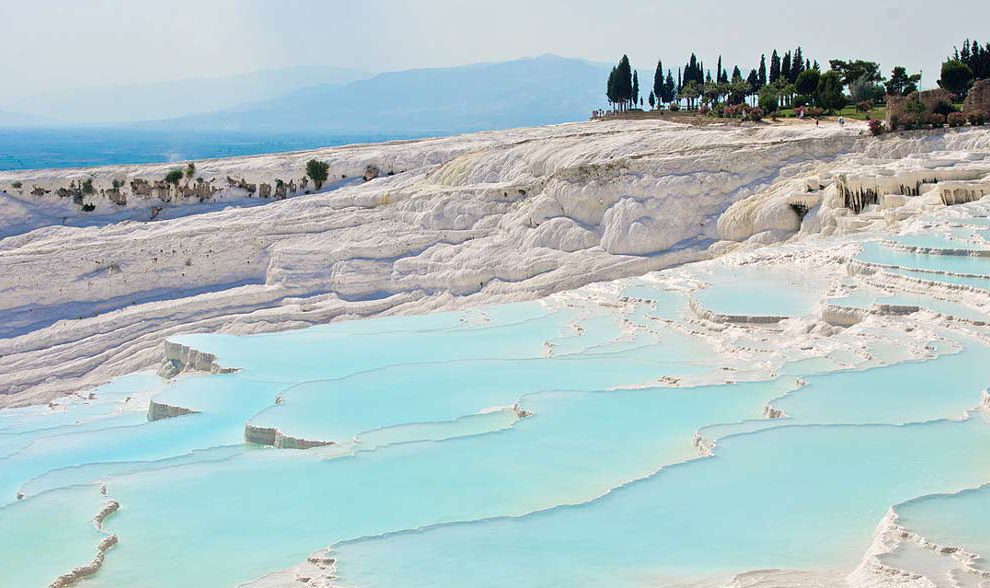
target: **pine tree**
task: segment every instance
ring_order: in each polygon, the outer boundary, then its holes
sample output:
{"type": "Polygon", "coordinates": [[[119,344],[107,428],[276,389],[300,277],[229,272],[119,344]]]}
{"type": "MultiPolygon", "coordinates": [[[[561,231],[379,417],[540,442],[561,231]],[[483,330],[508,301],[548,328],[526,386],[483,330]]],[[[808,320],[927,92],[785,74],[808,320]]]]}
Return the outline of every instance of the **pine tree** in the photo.
{"type": "Polygon", "coordinates": [[[768,82],[769,84],[773,84],[780,78],[781,72],[781,64],[780,59],[776,50],[774,50],[771,57],[768,82]]]}
{"type": "Polygon", "coordinates": [[[887,94],[902,96],[907,96],[916,91],[917,91],[917,84],[920,80],[921,74],[908,74],[906,68],[901,66],[894,67],[885,87],[887,94]]]}

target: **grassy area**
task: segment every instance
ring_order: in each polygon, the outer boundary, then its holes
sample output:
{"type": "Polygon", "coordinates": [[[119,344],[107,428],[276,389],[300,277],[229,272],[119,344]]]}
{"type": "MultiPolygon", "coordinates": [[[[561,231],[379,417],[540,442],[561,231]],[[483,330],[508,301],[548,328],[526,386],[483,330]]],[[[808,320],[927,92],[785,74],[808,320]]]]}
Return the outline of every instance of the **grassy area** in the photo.
{"type": "Polygon", "coordinates": [[[885,105],[879,105],[870,110],[868,113],[862,113],[857,111],[855,105],[847,106],[837,113],[837,116],[842,116],[848,119],[856,119],[860,120],[875,119],[883,120],[886,116],[886,110],[885,105]]]}
{"type": "MultiPolygon", "coordinates": [[[[878,119],[882,120],[885,119],[886,113],[885,105],[879,105],[872,109],[867,113],[862,113],[857,111],[855,105],[849,105],[830,116],[841,116],[847,119],[856,120],[878,119]]],[[[791,108],[781,109],[781,117],[788,118],[797,116],[795,110],[791,108]]]]}

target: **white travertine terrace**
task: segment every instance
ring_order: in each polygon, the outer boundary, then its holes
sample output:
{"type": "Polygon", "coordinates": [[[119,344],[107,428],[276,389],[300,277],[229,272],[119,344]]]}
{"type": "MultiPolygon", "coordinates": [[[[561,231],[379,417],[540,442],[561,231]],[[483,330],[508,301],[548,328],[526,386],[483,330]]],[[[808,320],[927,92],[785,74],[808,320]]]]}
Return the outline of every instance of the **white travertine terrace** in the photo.
{"type": "MultiPolygon", "coordinates": [[[[135,166],[0,174],[0,211],[0,272],[7,277],[0,300],[6,333],[0,344],[0,404],[9,405],[37,402],[162,361],[162,342],[172,333],[195,331],[243,333],[302,327],[346,316],[423,312],[472,304],[534,298],[592,282],[630,276],[728,251],[745,241],[752,247],[794,235],[852,231],[899,211],[866,209],[862,215],[851,215],[837,186],[865,186],[877,176],[890,176],[883,190],[923,193],[900,208],[917,210],[932,201],[919,182],[927,178],[978,178],[990,171],[990,133],[979,129],[935,134],[925,139],[920,132],[869,139],[859,127],[692,127],[659,122],[617,122],[576,124],[297,153],[197,162],[196,175],[224,184],[201,203],[191,196],[133,195],[122,206],[102,198],[91,213],[54,194],[20,195],[11,183],[53,190],[91,176],[104,195],[112,179],[156,181],[171,165],[135,166]],[[396,175],[329,183],[321,193],[248,207],[260,199],[240,186],[300,178],[310,157],[329,161],[332,175],[356,178],[371,164],[396,175]],[[152,207],[165,209],[154,222],[110,221],[151,217],[152,207]],[[98,226],[65,226],[85,221],[98,226]]],[[[164,368],[166,375],[183,368],[174,364],[164,368]]]]}
{"type": "MultiPolygon", "coordinates": [[[[53,210],[74,217],[67,225],[86,217],[55,196],[0,195],[0,209],[19,212],[0,221],[0,271],[11,277],[0,291],[0,316],[6,317],[0,355],[1,404],[29,404],[138,368],[156,367],[168,379],[187,371],[219,373],[243,366],[219,365],[215,356],[168,340],[172,334],[201,331],[252,333],[309,326],[342,317],[418,312],[539,297],[586,285],[576,296],[591,296],[608,281],[690,261],[718,257],[699,266],[793,265],[837,280],[851,273],[860,282],[986,307],[986,292],[960,285],[884,273],[884,266],[852,260],[862,239],[883,239],[927,224],[924,214],[935,212],[943,222],[958,210],[987,215],[990,200],[948,209],[945,205],[977,201],[990,173],[990,132],[981,129],[868,137],[859,128],[767,127],[690,128],[672,124],[615,122],[567,125],[421,141],[197,163],[197,173],[242,179],[203,200],[166,208],[154,222],[112,222],[111,213],[139,218],[161,195],[128,198],[125,204],[99,202],[90,227],[52,226],[53,210]],[[354,177],[371,164],[396,175],[332,184],[323,192],[255,206],[242,185],[298,176],[310,157],[328,160],[334,173],[354,177]],[[237,206],[215,210],[217,200],[237,206]]],[[[883,304],[861,309],[826,304],[804,317],[719,314],[696,304],[682,326],[712,340],[733,365],[795,355],[809,345],[838,350],[840,335],[911,313],[912,329],[941,329],[949,323],[915,305],[883,304]],[[771,351],[748,350],[738,342],[756,333],[771,351]]],[[[925,577],[884,564],[880,557],[905,539],[929,548],[887,516],[860,568],[851,575],[797,570],[757,570],[737,575],[732,586],[796,585],[929,586],[925,577]]],[[[168,165],[0,174],[0,189],[17,180],[26,186],[58,186],[91,173],[104,183],[118,176],[155,178],[168,165]]],[[[335,578],[336,559],[321,551],[301,565],[258,580],[253,586],[330,586],[335,578]]],[[[284,448],[305,449],[333,443],[247,423],[245,440],[284,448]]],[[[65,587],[96,571],[116,536],[102,539],[96,560],[58,579],[65,587]]],[[[149,420],[187,415],[192,409],[150,401],[149,420]]],[[[717,441],[698,432],[693,443],[701,454],[718,455],[717,441]]],[[[763,416],[786,419],[786,412],[768,403],[763,416]]],[[[901,342],[906,348],[925,339],[914,330],[901,342]]],[[[112,501],[96,518],[97,527],[116,507],[112,501]]],[[[978,401],[985,410],[989,403],[986,391],[978,401]]],[[[964,569],[974,555],[959,559],[964,569]]]]}

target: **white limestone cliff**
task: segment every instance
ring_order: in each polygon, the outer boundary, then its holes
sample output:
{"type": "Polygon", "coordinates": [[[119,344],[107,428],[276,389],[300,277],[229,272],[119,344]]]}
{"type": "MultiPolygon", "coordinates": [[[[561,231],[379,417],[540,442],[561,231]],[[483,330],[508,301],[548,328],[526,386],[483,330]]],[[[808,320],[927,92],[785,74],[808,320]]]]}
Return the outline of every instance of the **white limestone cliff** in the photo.
{"type": "MultiPolygon", "coordinates": [[[[866,175],[888,168],[897,172],[923,166],[929,175],[949,169],[954,177],[976,177],[990,169],[990,131],[975,129],[919,140],[911,134],[873,139],[854,126],[791,126],[697,127],[653,121],[612,121],[502,131],[446,138],[198,162],[195,173],[222,186],[201,204],[193,196],[129,197],[123,205],[106,198],[106,184],[116,178],[155,180],[172,166],[162,165],[4,173],[0,177],[0,210],[18,211],[0,222],[0,275],[6,276],[0,295],[0,406],[32,403],[161,362],[164,338],[176,333],[204,331],[244,333],[303,327],[345,317],[417,312],[538,297],[590,283],[633,275],[711,256],[740,242],[751,247],[788,238],[804,230],[846,230],[869,220],[841,220],[834,178],[839,170],[866,175]],[[298,189],[308,158],[327,160],[334,178],[320,193],[260,201],[247,188],[294,178],[298,189]],[[22,195],[11,186],[56,186],[92,177],[103,192],[94,212],[84,212],[56,194],[22,195]],[[165,210],[149,223],[152,205],[165,210]],[[708,247],[719,239],[727,240],[722,249],[708,247]],[[381,174],[364,181],[371,166],[381,174]]],[[[186,369],[168,358],[164,376],[186,369]]]]}

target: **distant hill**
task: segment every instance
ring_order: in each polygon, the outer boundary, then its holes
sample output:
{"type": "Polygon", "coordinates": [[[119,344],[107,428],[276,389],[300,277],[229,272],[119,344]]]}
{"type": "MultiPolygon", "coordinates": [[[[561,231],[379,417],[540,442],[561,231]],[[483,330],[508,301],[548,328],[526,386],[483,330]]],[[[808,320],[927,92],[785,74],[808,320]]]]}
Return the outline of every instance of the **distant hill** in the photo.
{"type": "Polygon", "coordinates": [[[388,73],[342,85],[321,85],[298,90],[279,98],[201,115],[196,115],[155,123],[173,129],[248,131],[367,133],[460,132],[555,123],[587,119],[592,109],[602,106],[604,82],[609,66],[582,60],[546,55],[539,57],[508,62],[479,64],[449,68],[412,70],[388,73]]]}
{"type": "Polygon", "coordinates": [[[58,121],[64,125],[87,124],[115,124],[171,118],[219,110],[247,103],[268,100],[294,92],[304,87],[325,84],[341,84],[368,77],[368,73],[351,69],[322,66],[307,66],[263,71],[227,77],[209,78],[196,78],[167,82],[111,87],[98,87],[75,89],[41,95],[0,100],[0,109],[29,113],[37,117],[58,121]]]}

